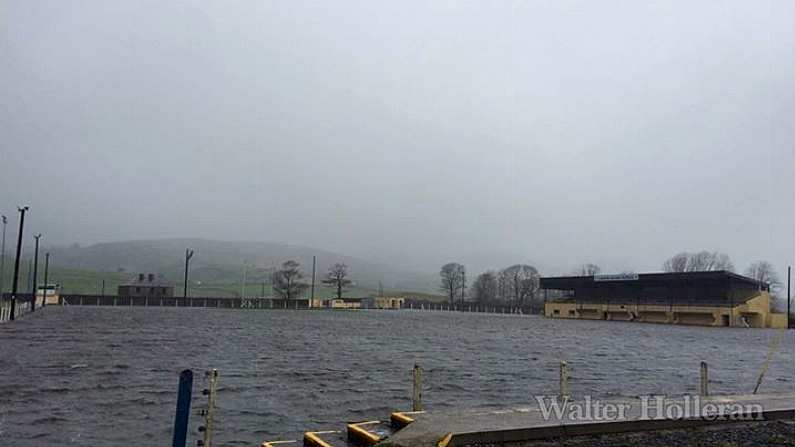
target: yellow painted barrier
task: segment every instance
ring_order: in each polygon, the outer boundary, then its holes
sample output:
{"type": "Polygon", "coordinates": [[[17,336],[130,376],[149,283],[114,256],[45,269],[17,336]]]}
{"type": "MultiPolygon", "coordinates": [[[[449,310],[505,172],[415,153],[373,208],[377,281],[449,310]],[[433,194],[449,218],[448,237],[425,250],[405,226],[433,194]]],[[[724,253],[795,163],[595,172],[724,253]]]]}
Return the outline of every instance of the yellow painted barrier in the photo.
{"type": "Polygon", "coordinates": [[[380,424],[380,421],[365,421],[367,422],[352,423],[347,425],[347,429],[348,439],[355,442],[370,446],[378,443],[384,438],[368,431],[362,426],[380,424]]]}
{"type": "Polygon", "coordinates": [[[446,435],[439,439],[437,443],[437,447],[447,447],[450,442],[452,439],[453,434],[451,433],[447,433],[446,435]]]}
{"type": "Polygon", "coordinates": [[[297,441],[295,440],[286,440],[282,441],[263,441],[260,447],[275,447],[280,445],[297,443],[297,441]]]}
{"type": "Polygon", "coordinates": [[[398,428],[402,428],[408,425],[414,421],[411,415],[421,414],[426,413],[423,411],[413,411],[409,412],[395,412],[391,413],[390,418],[391,423],[393,427],[398,428]]]}
{"type": "Polygon", "coordinates": [[[319,435],[328,434],[335,434],[340,432],[338,431],[319,431],[317,432],[306,432],[304,435],[304,445],[314,447],[334,447],[322,439],[319,435]]]}

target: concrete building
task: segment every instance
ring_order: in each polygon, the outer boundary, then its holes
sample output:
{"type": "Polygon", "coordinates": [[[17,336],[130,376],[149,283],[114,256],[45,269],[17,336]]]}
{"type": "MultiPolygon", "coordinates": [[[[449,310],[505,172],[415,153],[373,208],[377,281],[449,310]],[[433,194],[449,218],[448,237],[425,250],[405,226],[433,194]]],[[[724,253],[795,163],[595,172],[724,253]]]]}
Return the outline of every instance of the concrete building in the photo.
{"type": "Polygon", "coordinates": [[[362,306],[362,300],[358,298],[343,298],[341,299],[335,298],[323,300],[324,307],[332,309],[360,309],[362,306]]]}
{"type": "Polygon", "coordinates": [[[118,296],[144,297],[174,297],[174,286],[163,279],[163,277],[151,273],[147,274],[140,273],[135,277],[131,279],[128,283],[118,286],[118,296]]]}
{"type": "Polygon", "coordinates": [[[772,313],[769,285],[744,276],[725,271],[702,272],[602,275],[578,277],[549,277],[540,279],[540,285],[545,297],[544,316],[551,318],[562,318],[627,321],[712,326],[771,328],[781,328],[787,325],[786,313],[772,313]]]}
{"type": "Polygon", "coordinates": [[[45,303],[45,299],[47,305],[55,304],[59,304],[60,290],[60,285],[56,284],[46,284],[38,287],[37,294],[37,306],[41,305],[41,303],[45,303]]]}
{"type": "Polygon", "coordinates": [[[371,309],[387,309],[394,310],[401,309],[404,305],[405,299],[401,297],[389,297],[380,296],[376,297],[363,298],[363,307],[371,309]]]}

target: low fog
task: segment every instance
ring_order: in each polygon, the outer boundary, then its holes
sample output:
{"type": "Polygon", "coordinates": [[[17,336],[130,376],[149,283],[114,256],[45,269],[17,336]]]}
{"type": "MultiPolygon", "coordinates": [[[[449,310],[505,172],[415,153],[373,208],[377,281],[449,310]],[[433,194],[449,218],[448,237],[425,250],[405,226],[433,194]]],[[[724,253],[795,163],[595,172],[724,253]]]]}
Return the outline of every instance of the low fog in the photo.
{"type": "Polygon", "coordinates": [[[418,270],[436,271],[443,261],[464,261],[472,271],[528,261],[544,273],[567,273],[583,262],[599,263],[604,271],[658,271],[664,260],[679,251],[718,250],[729,254],[740,272],[757,259],[771,260],[781,274],[793,259],[795,135],[795,5],[791,2],[622,2],[600,1],[521,2],[87,1],[81,2],[6,0],[0,6],[0,212],[9,217],[9,242],[16,232],[16,205],[30,205],[25,234],[44,233],[43,242],[51,245],[178,237],[299,244],[418,270]]]}

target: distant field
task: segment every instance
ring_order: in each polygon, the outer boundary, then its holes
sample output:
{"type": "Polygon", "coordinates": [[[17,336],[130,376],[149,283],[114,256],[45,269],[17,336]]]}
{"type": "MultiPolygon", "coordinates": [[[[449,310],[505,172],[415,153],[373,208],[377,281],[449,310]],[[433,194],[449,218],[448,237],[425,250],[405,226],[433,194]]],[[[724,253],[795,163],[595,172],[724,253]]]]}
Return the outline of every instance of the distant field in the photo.
{"type": "MultiPolygon", "coordinates": [[[[77,269],[51,268],[49,274],[49,282],[61,285],[61,291],[65,294],[101,294],[104,280],[105,294],[116,294],[118,286],[128,281],[132,275],[124,272],[104,272],[91,270],[77,269]]],[[[189,285],[189,295],[194,296],[240,297],[242,290],[242,282],[224,281],[210,282],[206,281],[201,283],[193,282],[189,285]]],[[[417,292],[393,290],[387,290],[384,294],[392,296],[410,296],[433,301],[444,302],[444,296],[417,292]]],[[[343,296],[358,298],[377,294],[377,290],[368,288],[356,287],[351,287],[344,290],[343,296]]],[[[29,293],[30,289],[28,264],[26,263],[20,267],[19,284],[19,292],[29,293]]],[[[315,297],[320,298],[330,298],[336,296],[336,289],[319,283],[315,287],[315,297]]],[[[248,282],[245,288],[245,296],[263,296],[263,283],[248,282]]],[[[4,292],[10,292],[12,283],[13,264],[6,263],[5,273],[4,292]]],[[[270,284],[264,284],[264,296],[273,296],[270,284]]],[[[43,266],[38,273],[38,281],[40,285],[44,282],[43,266]]],[[[175,294],[182,295],[182,283],[176,284],[175,294]]],[[[309,294],[308,288],[304,296],[309,294]]]]}
{"type": "MultiPolygon", "coordinates": [[[[108,272],[102,272],[89,270],[56,268],[50,268],[48,282],[60,284],[63,293],[74,294],[100,294],[102,290],[102,281],[105,281],[105,294],[116,293],[118,286],[129,279],[130,275],[126,273],[108,272]]],[[[28,262],[20,265],[18,291],[26,293],[30,293],[31,287],[28,262]]],[[[5,269],[4,292],[10,292],[12,286],[13,268],[13,262],[9,263],[7,258],[5,269]]],[[[40,285],[44,283],[44,269],[40,266],[37,281],[40,285]]]]}
{"type": "MultiPolygon", "coordinates": [[[[194,296],[210,296],[233,297],[240,297],[243,290],[241,282],[204,282],[200,284],[191,284],[189,287],[190,294],[194,296]]],[[[246,284],[245,291],[245,296],[273,296],[272,290],[269,284],[256,283],[252,282],[246,284]]],[[[372,296],[376,291],[371,289],[355,287],[345,289],[343,293],[344,297],[357,297],[372,296]]],[[[328,298],[336,296],[336,289],[320,284],[316,284],[315,291],[315,297],[320,298],[328,298]]],[[[182,292],[182,286],[180,285],[177,292],[178,294],[182,292]]],[[[308,288],[303,296],[308,296],[310,292],[308,288]]]]}

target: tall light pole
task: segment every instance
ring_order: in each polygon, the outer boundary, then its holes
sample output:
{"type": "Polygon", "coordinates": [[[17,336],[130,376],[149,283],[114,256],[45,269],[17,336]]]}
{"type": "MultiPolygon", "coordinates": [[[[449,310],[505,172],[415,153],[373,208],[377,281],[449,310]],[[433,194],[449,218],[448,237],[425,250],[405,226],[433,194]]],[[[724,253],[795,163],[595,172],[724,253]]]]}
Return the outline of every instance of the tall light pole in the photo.
{"type": "Polygon", "coordinates": [[[188,281],[189,261],[193,256],[195,252],[191,249],[186,249],[185,258],[184,284],[183,293],[183,298],[187,299],[188,289],[188,281]]]}
{"type": "Polygon", "coordinates": [[[243,270],[241,288],[241,298],[245,298],[245,293],[247,278],[247,266],[245,261],[244,260],[243,266],[243,270]]]}
{"type": "Polygon", "coordinates": [[[39,244],[41,236],[40,232],[39,234],[34,235],[35,243],[34,260],[32,282],[32,289],[31,312],[34,312],[36,303],[37,295],[37,278],[38,260],[39,244]]]}
{"type": "Polygon", "coordinates": [[[20,214],[19,228],[17,242],[15,261],[14,274],[12,284],[12,288],[11,309],[10,318],[13,322],[15,318],[16,302],[16,297],[18,290],[18,281],[20,258],[21,254],[25,212],[29,209],[26,205],[25,207],[17,207],[20,214]]]}
{"type": "Polygon", "coordinates": [[[791,290],[790,292],[791,286],[791,266],[789,266],[788,269],[787,292],[788,301],[787,302],[787,329],[791,329],[791,290]]]}
{"type": "Polygon", "coordinates": [[[315,288],[316,266],[316,256],[313,256],[312,269],[312,274],[310,303],[310,307],[311,307],[313,300],[314,302],[315,294],[315,288]]]}
{"type": "Polygon", "coordinates": [[[48,273],[50,254],[48,251],[45,255],[45,259],[44,282],[44,294],[43,298],[42,307],[45,307],[46,305],[48,286],[48,273]]]}
{"type": "Polygon", "coordinates": [[[0,215],[0,219],[2,223],[2,242],[0,246],[0,298],[1,300],[4,290],[4,282],[5,276],[4,272],[5,256],[5,243],[6,235],[7,217],[4,215],[0,215]]]}

